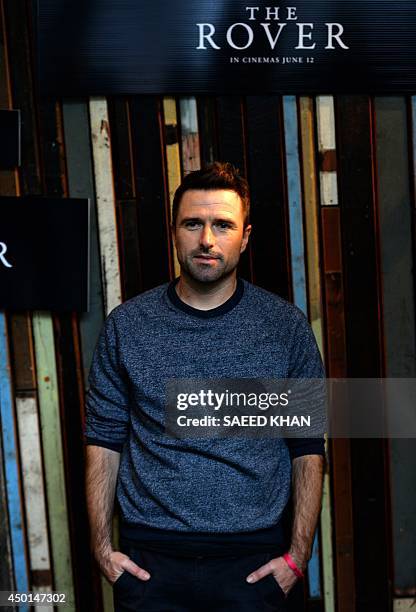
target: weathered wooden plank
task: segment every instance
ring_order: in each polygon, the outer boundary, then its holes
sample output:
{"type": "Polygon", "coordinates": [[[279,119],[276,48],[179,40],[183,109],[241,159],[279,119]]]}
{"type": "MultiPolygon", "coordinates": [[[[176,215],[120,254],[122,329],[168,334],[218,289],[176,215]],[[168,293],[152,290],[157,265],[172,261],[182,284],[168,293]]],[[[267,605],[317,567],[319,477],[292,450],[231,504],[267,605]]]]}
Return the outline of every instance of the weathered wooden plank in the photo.
{"type": "Polygon", "coordinates": [[[104,306],[105,313],[109,314],[121,301],[122,297],[118,250],[118,242],[111,153],[111,147],[107,104],[105,98],[94,97],[90,99],[89,104],[95,185],[98,219],[104,306]]]}
{"type": "Polygon", "coordinates": [[[181,136],[181,154],[183,174],[185,175],[194,170],[198,170],[201,166],[201,161],[199,145],[199,136],[198,119],[196,99],[193,97],[181,97],[179,100],[179,105],[181,136]]]}
{"type": "MultiPolygon", "coordinates": [[[[16,407],[19,435],[25,503],[27,510],[26,514],[31,574],[31,586],[34,592],[52,592],[52,577],[47,527],[44,484],[43,479],[42,456],[40,441],[40,433],[36,398],[30,397],[16,397],[16,407]]],[[[46,606],[47,610],[53,611],[53,606],[46,606]]]]}
{"type": "Polygon", "coordinates": [[[300,97],[299,102],[300,126],[302,153],[302,180],[304,204],[306,244],[306,256],[308,284],[308,297],[310,322],[319,346],[322,355],[324,355],[323,341],[322,292],[320,271],[321,267],[320,254],[319,213],[318,190],[316,172],[315,133],[313,99],[309,97],[300,97]]]}
{"type": "Polygon", "coordinates": [[[172,243],[169,225],[169,194],[165,169],[165,144],[164,140],[162,100],[155,96],[142,96],[131,98],[131,124],[138,207],[138,218],[141,272],[142,285],[140,290],[146,290],[170,280],[174,275],[172,252],[172,243]]]}
{"type": "Polygon", "coordinates": [[[249,182],[251,187],[252,205],[252,212],[251,216],[253,225],[252,239],[253,280],[257,284],[287,299],[291,298],[290,262],[287,202],[284,171],[283,127],[280,98],[274,96],[247,97],[247,129],[249,182]]]}
{"type": "Polygon", "coordinates": [[[36,388],[33,353],[33,347],[30,340],[31,336],[31,320],[28,312],[23,312],[10,315],[9,320],[10,342],[10,348],[12,356],[14,381],[16,392],[26,394],[35,391],[36,388]]]}
{"type": "MultiPolygon", "coordinates": [[[[20,470],[16,427],[14,411],[14,406],[6,319],[4,312],[0,312],[0,408],[2,444],[4,455],[4,468],[7,496],[8,515],[9,519],[15,587],[20,591],[26,591],[29,587],[29,581],[25,545],[25,527],[22,503],[22,495],[20,477],[20,470]]],[[[22,608],[28,610],[27,605],[22,608]]]]}
{"type": "Polygon", "coordinates": [[[50,315],[39,311],[34,311],[32,320],[37,372],[37,379],[43,452],[48,506],[55,589],[68,594],[69,609],[75,610],[75,596],[73,582],[70,541],[65,483],[65,474],[62,441],[57,378],[52,321],[50,315]]]}
{"type": "MultiPolygon", "coordinates": [[[[320,350],[323,360],[325,360],[323,340],[323,322],[322,291],[320,274],[321,270],[320,251],[319,246],[321,242],[319,228],[319,204],[317,194],[317,186],[315,144],[315,132],[313,98],[300,97],[299,102],[299,113],[300,135],[302,150],[302,180],[304,204],[304,221],[305,225],[308,281],[308,301],[310,322],[320,350]]],[[[330,465],[328,461],[324,476],[322,507],[320,521],[320,535],[322,554],[322,576],[324,605],[326,612],[332,612],[335,608],[335,596],[332,536],[333,527],[330,476],[330,465]]]]}
{"type": "MultiPolygon", "coordinates": [[[[3,447],[2,436],[0,436],[0,514],[2,518],[0,525],[0,553],[2,561],[0,565],[0,590],[8,591],[14,589],[13,563],[11,545],[10,527],[6,488],[5,461],[3,447]]],[[[8,607],[5,611],[11,612],[14,608],[8,607]]]]}
{"type": "MultiPolygon", "coordinates": [[[[169,219],[171,224],[172,214],[172,208],[174,196],[176,190],[180,184],[181,180],[181,164],[180,155],[179,136],[176,105],[176,100],[172,97],[164,97],[163,102],[164,126],[165,133],[166,153],[167,177],[169,192],[170,212],[169,219]]],[[[176,254],[176,250],[173,246],[173,254],[174,272],[176,278],[180,273],[179,263],[176,254]]]]}
{"type": "Polygon", "coordinates": [[[306,280],[303,221],[301,183],[299,159],[299,147],[297,113],[297,102],[295,96],[283,96],[283,108],[285,143],[285,153],[287,180],[290,242],[292,290],[294,303],[308,316],[306,280]]]}
{"type": "Polygon", "coordinates": [[[404,599],[394,599],[393,602],[393,612],[414,612],[415,606],[416,606],[416,602],[415,598],[406,598],[404,599]]]}
{"type": "Polygon", "coordinates": [[[336,147],[335,132],[334,109],[333,96],[317,96],[316,101],[317,127],[319,158],[321,205],[334,205],[338,204],[337,174],[336,171],[336,147]]]}
{"type": "MultiPolygon", "coordinates": [[[[377,178],[380,230],[380,254],[383,279],[383,322],[386,376],[391,377],[416,377],[414,277],[413,263],[412,222],[413,202],[411,201],[408,153],[409,149],[406,99],[402,97],[375,97],[377,178]]],[[[414,484],[414,476],[416,469],[416,446],[414,440],[392,439],[390,443],[390,471],[392,518],[394,574],[394,589],[397,596],[416,595],[416,561],[414,553],[416,546],[416,531],[414,520],[416,513],[416,498],[414,484]]],[[[395,398],[388,398],[387,402],[394,402],[395,398]]]]}

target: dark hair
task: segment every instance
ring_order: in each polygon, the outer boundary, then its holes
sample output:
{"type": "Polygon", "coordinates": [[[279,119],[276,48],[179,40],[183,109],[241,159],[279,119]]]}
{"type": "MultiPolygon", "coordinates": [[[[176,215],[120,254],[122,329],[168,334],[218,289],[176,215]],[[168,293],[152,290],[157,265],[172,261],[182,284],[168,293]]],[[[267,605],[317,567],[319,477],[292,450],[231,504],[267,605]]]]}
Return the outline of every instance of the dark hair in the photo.
{"type": "Polygon", "coordinates": [[[185,176],[180,185],[175,192],[172,209],[172,224],[175,228],[180,202],[182,197],[185,192],[191,190],[231,190],[237,193],[241,199],[244,217],[244,227],[248,225],[249,221],[250,207],[250,197],[248,184],[246,179],[239,175],[239,170],[230,163],[217,161],[207,165],[200,170],[191,172],[185,176]]]}

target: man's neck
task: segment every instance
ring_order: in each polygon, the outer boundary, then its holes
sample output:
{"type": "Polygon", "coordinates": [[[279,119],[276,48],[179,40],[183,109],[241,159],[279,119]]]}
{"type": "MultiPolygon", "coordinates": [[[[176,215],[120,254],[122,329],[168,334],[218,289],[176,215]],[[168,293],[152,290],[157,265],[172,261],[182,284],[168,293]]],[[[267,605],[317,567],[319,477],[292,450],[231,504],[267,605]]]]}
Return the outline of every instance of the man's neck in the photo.
{"type": "Polygon", "coordinates": [[[183,302],[192,307],[201,310],[210,310],[219,307],[229,299],[234,294],[237,284],[236,272],[233,275],[216,283],[201,283],[182,274],[175,288],[177,295],[183,302]]]}

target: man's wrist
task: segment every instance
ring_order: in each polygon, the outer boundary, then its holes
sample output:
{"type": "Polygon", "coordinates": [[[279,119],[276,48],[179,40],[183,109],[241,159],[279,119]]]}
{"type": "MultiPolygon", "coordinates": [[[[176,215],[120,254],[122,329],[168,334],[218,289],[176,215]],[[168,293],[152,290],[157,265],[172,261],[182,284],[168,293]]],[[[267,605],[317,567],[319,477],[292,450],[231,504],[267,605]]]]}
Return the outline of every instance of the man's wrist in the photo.
{"type": "Polygon", "coordinates": [[[306,570],[308,559],[307,555],[298,549],[292,546],[291,546],[287,552],[293,560],[293,561],[302,573],[306,570]]]}
{"type": "Polygon", "coordinates": [[[113,551],[113,549],[111,543],[104,543],[106,544],[93,545],[94,556],[97,561],[101,561],[104,559],[109,557],[113,551]]]}
{"type": "Polygon", "coordinates": [[[293,557],[288,551],[287,553],[283,554],[283,558],[287,565],[293,573],[297,578],[303,578],[304,576],[303,570],[297,563],[293,557]]]}

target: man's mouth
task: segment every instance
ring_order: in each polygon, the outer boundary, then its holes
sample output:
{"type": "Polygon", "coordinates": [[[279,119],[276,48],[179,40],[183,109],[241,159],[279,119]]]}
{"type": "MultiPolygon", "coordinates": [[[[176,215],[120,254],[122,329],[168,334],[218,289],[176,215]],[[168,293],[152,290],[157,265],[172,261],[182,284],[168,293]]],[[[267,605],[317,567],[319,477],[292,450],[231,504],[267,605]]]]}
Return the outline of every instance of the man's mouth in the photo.
{"type": "Polygon", "coordinates": [[[214,260],[219,259],[219,257],[211,255],[201,254],[197,255],[195,255],[194,258],[204,260],[210,261],[208,260],[214,260]]]}

